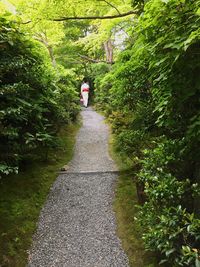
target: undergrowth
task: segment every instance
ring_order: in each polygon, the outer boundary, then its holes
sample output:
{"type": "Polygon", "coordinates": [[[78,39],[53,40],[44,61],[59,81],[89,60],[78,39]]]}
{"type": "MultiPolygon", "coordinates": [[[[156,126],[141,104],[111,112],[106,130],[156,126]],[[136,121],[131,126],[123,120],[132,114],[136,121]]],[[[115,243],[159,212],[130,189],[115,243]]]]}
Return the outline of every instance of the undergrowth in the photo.
{"type": "Polygon", "coordinates": [[[152,254],[145,251],[144,246],[142,239],[142,230],[136,220],[138,214],[138,210],[137,208],[138,202],[136,186],[136,182],[134,176],[135,171],[133,166],[133,162],[128,158],[119,153],[120,152],[116,150],[115,140],[114,135],[110,141],[110,153],[117,164],[119,169],[120,173],[116,187],[115,192],[114,209],[116,214],[117,222],[117,233],[122,242],[122,245],[127,255],[128,255],[130,267],[157,267],[156,259],[155,255],[152,254]]]}

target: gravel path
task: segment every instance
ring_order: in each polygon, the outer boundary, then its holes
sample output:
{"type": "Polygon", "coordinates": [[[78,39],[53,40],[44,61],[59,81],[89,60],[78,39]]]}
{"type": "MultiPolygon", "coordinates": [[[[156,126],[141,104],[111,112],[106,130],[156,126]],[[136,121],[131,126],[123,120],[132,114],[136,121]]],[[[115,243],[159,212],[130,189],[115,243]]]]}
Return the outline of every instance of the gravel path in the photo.
{"type": "Polygon", "coordinates": [[[114,195],[114,188],[117,176],[116,167],[114,163],[108,154],[108,127],[103,121],[103,117],[96,113],[90,108],[81,111],[83,119],[83,125],[78,133],[74,157],[70,164],[67,172],[60,174],[52,188],[47,201],[41,213],[38,225],[38,229],[35,235],[28,266],[63,267],[128,267],[128,260],[121,247],[121,244],[116,235],[116,224],[114,214],[112,210],[112,203],[114,195]]]}

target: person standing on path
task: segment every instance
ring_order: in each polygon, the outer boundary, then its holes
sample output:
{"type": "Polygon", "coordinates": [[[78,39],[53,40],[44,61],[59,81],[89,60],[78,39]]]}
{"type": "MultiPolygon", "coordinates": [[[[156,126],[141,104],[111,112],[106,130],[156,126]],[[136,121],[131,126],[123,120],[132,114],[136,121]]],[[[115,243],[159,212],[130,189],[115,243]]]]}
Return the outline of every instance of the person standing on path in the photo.
{"type": "Polygon", "coordinates": [[[90,87],[89,89],[89,85],[87,81],[87,80],[84,79],[81,87],[81,93],[83,100],[83,104],[87,109],[88,104],[89,92],[90,87]]]}

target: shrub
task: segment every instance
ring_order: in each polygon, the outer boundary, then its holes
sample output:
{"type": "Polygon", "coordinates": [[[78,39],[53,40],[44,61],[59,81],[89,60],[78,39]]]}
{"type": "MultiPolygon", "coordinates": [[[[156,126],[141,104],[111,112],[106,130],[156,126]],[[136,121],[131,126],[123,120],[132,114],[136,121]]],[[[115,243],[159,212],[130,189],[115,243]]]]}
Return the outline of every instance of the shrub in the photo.
{"type": "Polygon", "coordinates": [[[146,248],[160,253],[162,263],[166,263],[166,266],[199,266],[199,253],[200,249],[199,236],[199,220],[195,206],[198,199],[196,193],[199,189],[200,178],[199,173],[200,151],[199,104],[200,78],[198,74],[200,69],[200,33],[199,29],[200,23],[200,0],[172,0],[168,1],[160,0],[150,0],[148,1],[133,1],[133,6],[138,7],[141,15],[134,20],[135,26],[130,39],[135,42],[127,48],[120,56],[111,70],[98,85],[97,96],[112,123],[120,151],[128,157],[138,158],[141,169],[137,174],[139,181],[143,183],[146,196],[146,202],[140,209],[140,217],[139,222],[143,225],[146,248]],[[103,90],[104,82],[109,86],[109,91],[103,90]]]}
{"type": "Polygon", "coordinates": [[[0,62],[1,68],[0,76],[1,84],[1,91],[0,96],[1,100],[0,121],[0,144],[1,154],[0,159],[1,163],[0,172],[6,174],[13,172],[17,172],[19,162],[29,154],[33,153],[33,150],[41,146],[48,148],[57,145],[56,136],[61,125],[68,123],[77,116],[78,108],[75,90],[72,86],[68,87],[63,85],[51,65],[44,48],[38,43],[23,33],[17,23],[9,20],[9,16],[2,16],[0,22],[1,50],[2,50],[0,62]]]}

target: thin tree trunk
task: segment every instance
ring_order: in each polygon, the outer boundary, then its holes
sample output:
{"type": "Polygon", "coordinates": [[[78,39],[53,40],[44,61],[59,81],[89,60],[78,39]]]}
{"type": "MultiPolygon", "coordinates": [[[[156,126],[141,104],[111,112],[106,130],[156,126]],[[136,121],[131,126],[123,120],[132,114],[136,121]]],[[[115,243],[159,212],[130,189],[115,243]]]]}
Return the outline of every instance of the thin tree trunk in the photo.
{"type": "Polygon", "coordinates": [[[54,56],[53,47],[50,45],[49,45],[46,35],[42,34],[34,38],[37,40],[43,44],[45,44],[43,45],[47,48],[51,61],[52,65],[56,70],[56,61],[54,56]]]}
{"type": "Polygon", "coordinates": [[[47,46],[48,52],[49,52],[49,56],[50,56],[53,67],[56,68],[56,61],[54,55],[52,46],[47,46]]]}
{"type": "Polygon", "coordinates": [[[112,64],[113,62],[113,45],[111,39],[107,40],[109,41],[104,42],[104,47],[106,55],[106,61],[112,64]]]}

